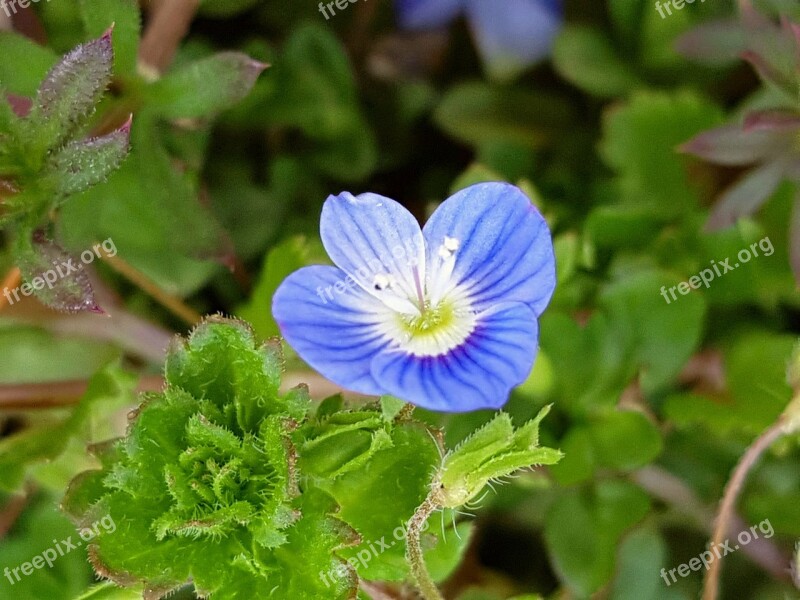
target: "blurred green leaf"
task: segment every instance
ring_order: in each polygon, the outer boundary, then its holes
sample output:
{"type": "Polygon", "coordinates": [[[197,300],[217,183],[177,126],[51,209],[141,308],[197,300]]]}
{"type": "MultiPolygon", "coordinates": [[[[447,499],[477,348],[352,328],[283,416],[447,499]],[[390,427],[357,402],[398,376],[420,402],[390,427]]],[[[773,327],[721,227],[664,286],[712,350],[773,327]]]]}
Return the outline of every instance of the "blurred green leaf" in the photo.
{"type": "Polygon", "coordinates": [[[249,301],[237,310],[237,314],[250,323],[259,336],[265,339],[271,337],[280,335],[280,331],[272,316],[272,298],[278,287],[288,275],[301,268],[307,264],[308,252],[304,238],[299,237],[288,239],[271,250],[266,258],[258,281],[249,301]]]}
{"type": "Polygon", "coordinates": [[[556,40],[553,57],[554,66],[563,77],[584,91],[600,97],[613,97],[626,95],[641,83],[613,46],[611,40],[600,30],[585,26],[573,25],[565,28],[556,40]]]}
{"type": "Polygon", "coordinates": [[[646,515],[650,507],[648,496],[635,486],[623,481],[601,481],[592,489],[567,491],[549,509],[545,523],[545,539],[559,577],[579,596],[588,596],[607,583],[613,574],[615,563],[615,548],[622,534],[646,515]]]}
{"type": "Polygon", "coordinates": [[[483,83],[473,82],[452,87],[442,100],[435,113],[436,122],[446,133],[463,142],[474,145],[490,142],[511,142],[533,147],[538,147],[575,118],[573,111],[563,98],[516,88],[493,87],[483,83]]]}
{"type": "Polygon", "coordinates": [[[223,52],[192,63],[166,75],[147,88],[147,96],[150,108],[167,119],[210,117],[232,106],[247,95],[266,66],[241,53],[231,52],[223,52]]]}
{"type": "Polygon", "coordinates": [[[36,43],[20,34],[6,31],[0,31],[0,55],[3,59],[0,63],[0,85],[8,91],[22,96],[31,97],[35,95],[40,84],[48,72],[59,60],[58,55],[50,49],[36,43]]]}

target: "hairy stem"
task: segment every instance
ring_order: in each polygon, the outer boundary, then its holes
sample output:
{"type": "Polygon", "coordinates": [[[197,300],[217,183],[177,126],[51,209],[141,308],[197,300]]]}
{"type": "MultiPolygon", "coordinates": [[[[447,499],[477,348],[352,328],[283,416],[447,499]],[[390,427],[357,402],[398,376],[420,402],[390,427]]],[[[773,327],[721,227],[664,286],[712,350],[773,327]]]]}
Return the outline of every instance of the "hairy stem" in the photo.
{"type": "Polygon", "coordinates": [[[407,551],[406,558],[410,566],[412,575],[424,600],[444,600],[427,570],[421,545],[421,533],[429,517],[440,508],[434,498],[433,490],[416,511],[408,523],[407,532],[407,551]]]}
{"type": "MultiPolygon", "coordinates": [[[[786,433],[786,418],[782,416],[753,442],[744,454],[737,465],[730,480],[725,488],[718,513],[712,538],[709,547],[717,547],[721,545],[729,529],[737,498],[741,492],[749,472],[764,453],[778,439],[786,433]]],[[[722,559],[718,559],[712,562],[705,578],[702,600],[717,600],[722,559]]]]}

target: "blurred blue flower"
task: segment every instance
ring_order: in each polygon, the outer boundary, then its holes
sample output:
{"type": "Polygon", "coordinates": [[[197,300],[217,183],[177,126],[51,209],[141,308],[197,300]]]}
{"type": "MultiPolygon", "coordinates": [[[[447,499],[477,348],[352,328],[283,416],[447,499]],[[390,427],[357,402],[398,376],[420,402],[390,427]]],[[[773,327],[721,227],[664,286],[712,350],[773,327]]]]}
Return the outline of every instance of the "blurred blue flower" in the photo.
{"type": "Polygon", "coordinates": [[[460,15],[465,14],[473,33],[480,53],[486,64],[491,75],[500,78],[511,77],[549,55],[555,37],[560,30],[563,20],[563,8],[559,0],[397,0],[397,9],[401,26],[408,29],[431,29],[444,27],[460,15]]]}
{"type": "Polygon", "coordinates": [[[273,298],[273,314],[286,340],[308,364],[341,387],[369,395],[390,394],[430,410],[460,412],[504,406],[512,388],[525,380],[531,370],[538,348],[538,318],[551,298],[555,285],[555,263],[549,228],[539,212],[519,188],[503,183],[485,183],[466,188],[441,204],[422,230],[413,216],[396,201],[374,194],[330,196],[324,205],[321,220],[321,239],[335,266],[310,266],[293,273],[281,285],[273,298]]]}

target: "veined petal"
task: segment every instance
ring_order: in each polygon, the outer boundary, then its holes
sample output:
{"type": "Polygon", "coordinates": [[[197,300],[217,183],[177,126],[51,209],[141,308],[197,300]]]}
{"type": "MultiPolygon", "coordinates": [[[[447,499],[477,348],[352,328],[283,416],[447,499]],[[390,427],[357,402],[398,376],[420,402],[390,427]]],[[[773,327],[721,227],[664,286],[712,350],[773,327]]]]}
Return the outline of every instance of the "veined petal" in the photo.
{"type": "Polygon", "coordinates": [[[394,200],[372,193],[362,194],[356,197],[346,192],[336,196],[330,196],[323,206],[320,229],[322,241],[328,254],[336,265],[353,277],[360,287],[397,311],[411,313],[416,312],[425,274],[425,262],[424,243],[420,227],[413,215],[394,200]]]}
{"type": "Polygon", "coordinates": [[[396,0],[396,7],[401,27],[409,29],[432,29],[441,28],[447,25],[457,17],[463,6],[463,0],[396,0]]]}
{"type": "Polygon", "coordinates": [[[505,183],[485,183],[472,186],[455,194],[437,209],[424,227],[424,235],[428,249],[427,262],[428,268],[427,289],[433,305],[456,289],[467,296],[475,312],[481,312],[494,305],[505,302],[519,302],[529,305],[538,318],[548,304],[555,288],[555,263],[552,243],[547,225],[543,217],[519,188],[505,183]],[[447,248],[454,248],[451,256],[447,248]]]}
{"type": "Polygon", "coordinates": [[[377,395],[385,392],[371,376],[370,365],[374,356],[388,345],[389,341],[376,326],[386,321],[388,309],[380,302],[353,284],[342,270],[329,266],[312,266],[303,268],[290,275],[280,286],[273,297],[273,315],[286,341],[310,366],[341,387],[364,394],[377,395]]]}
{"type": "Polygon", "coordinates": [[[509,77],[549,55],[554,40],[562,25],[563,18],[560,0],[504,0],[500,9],[497,0],[467,0],[467,13],[478,47],[492,74],[501,77],[509,77]]]}
{"type": "Polygon", "coordinates": [[[420,357],[398,350],[389,350],[376,356],[372,365],[372,376],[385,388],[385,392],[427,409],[448,412],[463,412],[481,409],[498,409],[506,403],[511,389],[522,382],[530,373],[538,348],[538,325],[533,311],[523,304],[513,303],[498,306],[479,315],[475,329],[462,345],[444,355],[420,357]]]}

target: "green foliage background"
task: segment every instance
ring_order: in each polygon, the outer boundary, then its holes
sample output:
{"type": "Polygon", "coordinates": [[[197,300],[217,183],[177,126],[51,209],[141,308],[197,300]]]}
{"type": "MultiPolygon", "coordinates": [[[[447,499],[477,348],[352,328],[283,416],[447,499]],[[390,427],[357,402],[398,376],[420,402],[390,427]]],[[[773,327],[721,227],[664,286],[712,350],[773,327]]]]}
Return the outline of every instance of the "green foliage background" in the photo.
{"type": "MultiPolygon", "coordinates": [[[[800,298],[789,264],[788,224],[796,185],[784,182],[760,212],[723,231],[707,232],[703,227],[715,199],[742,172],[713,166],[675,150],[688,139],[776,98],[741,61],[708,68],[691,62],[673,50],[677,38],[703,22],[737,15],[733,1],[695,3],[663,20],[646,0],[567,1],[564,28],[549,60],[508,83],[486,77],[463,21],[438,40],[398,32],[390,2],[359,2],[327,22],[313,3],[294,0],[205,0],[163,78],[137,68],[141,26],[139,11],[128,0],[54,0],[36,5],[26,34],[0,30],[0,91],[30,98],[60,56],[115,24],[113,81],[81,133],[108,131],[133,113],[130,154],[119,169],[55,207],[38,204],[36,213],[66,252],[79,253],[100,240],[113,238],[120,258],[163,291],[200,314],[231,313],[251,322],[259,341],[279,334],[268,308],[282,278],[303,265],[328,261],[318,238],[319,210],[329,193],[373,191],[398,199],[422,220],[451,192],[478,181],[499,180],[519,184],[543,211],[553,230],[559,281],[554,300],[541,319],[541,351],[529,381],[515,391],[506,410],[518,427],[552,404],[541,430],[542,443],[565,453],[559,464],[509,480],[477,504],[471,538],[463,515],[451,515],[466,538],[431,564],[449,599],[494,600],[512,597],[690,600],[699,595],[702,572],[665,585],[659,574],[701,554],[708,539],[714,510],[732,469],[751,441],[780,415],[793,394],[785,373],[800,326],[800,298]],[[760,257],[668,305],[659,292],[768,236],[775,253],[760,257]],[[244,77],[245,64],[232,51],[272,65],[252,85],[244,77]]],[[[0,569],[31,559],[73,528],[57,507],[71,478],[96,464],[84,447],[125,433],[125,410],[135,406],[137,385],[160,374],[169,337],[189,331],[185,322],[108,264],[93,265],[95,295],[110,315],[59,316],[30,300],[0,311],[0,484],[5,516],[12,513],[21,488],[28,497],[0,541],[0,569]],[[45,397],[66,382],[92,380],[81,401],[54,408],[2,403],[32,384],[49,384],[45,397]]],[[[770,541],[788,557],[800,533],[800,457],[795,436],[778,443],[752,474],[737,507],[747,523],[770,522],[776,534],[770,541]]],[[[18,600],[131,597],[110,587],[87,591],[93,580],[82,550],[13,586],[0,577],[0,597],[18,600]]],[[[380,516],[397,497],[355,471],[324,489],[343,507],[344,521],[377,537],[384,531],[380,516]]],[[[742,551],[726,558],[722,598],[776,600],[799,597],[790,581],[765,571],[742,551]]],[[[492,418],[493,414],[438,415],[417,411],[415,417],[441,430],[450,449],[492,418]]],[[[374,580],[399,581],[407,575],[400,550],[362,574],[374,580]]],[[[20,247],[7,229],[0,252],[0,274],[20,263],[20,247]]],[[[314,384],[318,379],[286,348],[288,376],[314,384]]],[[[797,3],[766,0],[759,7],[800,21],[797,3]]],[[[416,431],[408,443],[432,452],[416,431]]]]}

